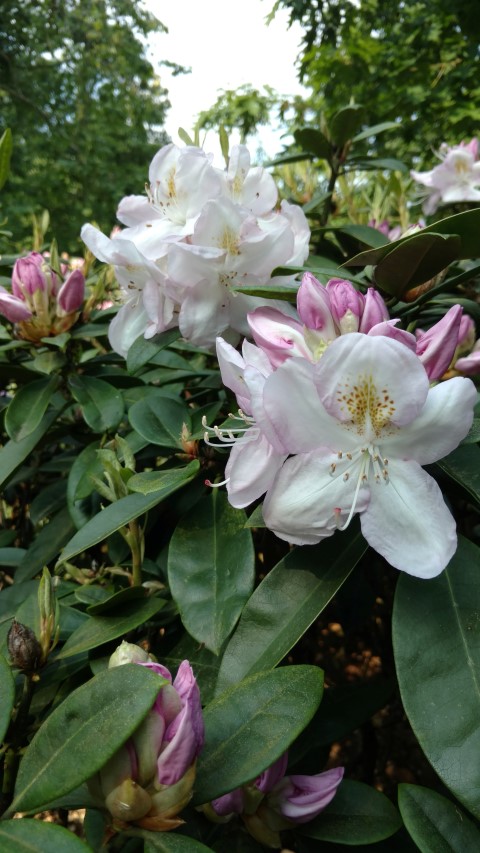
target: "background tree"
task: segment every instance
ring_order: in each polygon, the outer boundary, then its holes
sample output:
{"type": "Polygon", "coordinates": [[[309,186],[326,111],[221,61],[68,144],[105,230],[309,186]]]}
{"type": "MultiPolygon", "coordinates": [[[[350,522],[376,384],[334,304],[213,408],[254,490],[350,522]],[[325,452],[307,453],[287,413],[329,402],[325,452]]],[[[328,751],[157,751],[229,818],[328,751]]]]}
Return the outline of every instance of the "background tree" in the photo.
{"type": "Polygon", "coordinates": [[[14,142],[10,179],[4,188],[3,201],[9,229],[17,241],[29,233],[31,213],[47,208],[51,215],[52,229],[62,249],[75,251],[79,244],[79,225],[92,218],[107,230],[113,226],[115,206],[124,194],[141,191],[145,179],[149,161],[158,147],[168,141],[162,126],[168,106],[167,94],[146,55],[146,39],[149,33],[166,29],[157,19],[130,0],[39,0],[36,4],[6,0],[0,20],[0,129],[11,126],[14,142]]]}
{"type": "Polygon", "coordinates": [[[398,122],[398,131],[384,136],[385,147],[407,161],[415,157],[431,159],[431,148],[437,149],[442,140],[453,143],[473,135],[477,128],[476,105],[480,96],[480,22],[476,0],[420,0],[393,4],[388,0],[360,0],[355,5],[348,0],[276,0],[270,18],[282,6],[290,11],[290,24],[297,21],[304,28],[304,34],[298,68],[300,79],[312,89],[312,99],[304,108],[333,113],[352,98],[365,108],[365,124],[372,125],[379,121],[393,120],[398,122]]]}

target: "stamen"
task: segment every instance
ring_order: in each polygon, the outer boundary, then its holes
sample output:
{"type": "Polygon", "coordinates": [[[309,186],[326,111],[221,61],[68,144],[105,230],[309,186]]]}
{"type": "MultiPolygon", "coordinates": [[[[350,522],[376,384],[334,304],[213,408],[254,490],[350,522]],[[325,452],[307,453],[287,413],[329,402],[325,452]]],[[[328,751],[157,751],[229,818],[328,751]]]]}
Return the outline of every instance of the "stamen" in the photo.
{"type": "Polygon", "coordinates": [[[224,481],[217,483],[213,483],[208,479],[207,478],[204,482],[204,486],[205,485],[212,488],[217,488],[225,485],[229,482],[230,478],[226,478],[224,481]]]}

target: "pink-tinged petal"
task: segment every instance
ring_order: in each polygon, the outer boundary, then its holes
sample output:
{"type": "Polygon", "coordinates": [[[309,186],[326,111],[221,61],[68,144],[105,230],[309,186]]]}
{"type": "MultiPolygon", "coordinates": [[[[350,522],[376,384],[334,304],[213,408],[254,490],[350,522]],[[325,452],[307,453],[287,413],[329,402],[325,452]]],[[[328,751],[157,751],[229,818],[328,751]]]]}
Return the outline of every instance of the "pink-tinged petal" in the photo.
{"type": "Polygon", "coordinates": [[[179,327],[183,337],[188,341],[198,346],[213,347],[217,336],[229,327],[229,314],[230,304],[229,295],[225,288],[216,281],[205,279],[189,290],[182,303],[179,316],[179,327]]]}
{"type": "Polygon", "coordinates": [[[313,776],[299,775],[286,776],[283,782],[273,791],[269,798],[269,803],[287,819],[300,824],[310,821],[323,811],[333,799],[342,780],[344,773],[344,768],[338,767],[313,776]]]}
{"type": "Polygon", "coordinates": [[[78,311],[83,303],[85,292],[85,279],[83,273],[79,270],[74,270],[66,279],[60,289],[57,296],[57,302],[61,310],[67,313],[78,311]]]}
{"type": "Polygon", "coordinates": [[[371,336],[385,336],[398,341],[416,354],[417,340],[414,335],[396,326],[400,319],[389,320],[383,321],[370,328],[367,334],[371,336]]]}
{"type": "MultiPolygon", "coordinates": [[[[201,747],[199,741],[194,709],[187,701],[175,720],[176,729],[172,739],[168,742],[158,758],[157,765],[157,778],[159,783],[163,785],[172,785],[179,781],[196,759],[201,747]]],[[[165,736],[168,737],[168,729],[165,736]]]]}
{"type": "MultiPolygon", "coordinates": [[[[197,746],[197,752],[200,752],[203,746],[205,736],[200,694],[197,681],[193,673],[193,671],[188,661],[184,659],[179,666],[173,685],[183,703],[188,704],[191,714],[191,722],[197,746]]],[[[175,736],[178,726],[175,719],[167,731],[167,738],[175,736]]]]}
{"type": "MultiPolygon", "coordinates": [[[[250,336],[250,329],[248,324],[247,315],[259,308],[268,307],[276,309],[290,316],[297,316],[294,308],[281,301],[267,298],[250,296],[243,293],[237,290],[232,296],[230,303],[230,324],[233,329],[244,336],[250,336]]],[[[274,280],[270,280],[265,283],[261,279],[254,276],[249,275],[237,281],[239,285],[248,286],[269,285],[274,280]]]]}
{"type": "Polygon", "coordinates": [[[47,279],[43,270],[44,258],[39,252],[31,252],[27,256],[20,258],[15,262],[12,275],[12,290],[14,295],[21,299],[24,293],[32,295],[38,290],[43,291],[48,289],[47,279]]]}
{"type": "Polygon", "coordinates": [[[358,478],[353,469],[350,477],[345,481],[343,473],[349,473],[346,466],[338,475],[332,476],[332,466],[338,464],[338,455],[321,448],[316,452],[301,454],[288,459],[279,472],[263,504],[263,516],[267,527],[282,539],[297,545],[314,544],[331,535],[346,522],[354,501],[356,512],[361,512],[368,506],[369,496],[369,488],[361,488],[355,497],[358,478]]]}
{"type": "Polygon", "coordinates": [[[443,499],[442,493],[436,482],[416,462],[390,459],[388,467],[389,483],[372,484],[371,489],[370,503],[361,516],[362,533],[370,545],[397,569],[419,578],[431,578],[441,573],[455,553],[457,545],[456,524],[443,499]]]}
{"type": "Polygon", "coordinates": [[[327,282],[326,288],[330,299],[331,310],[333,318],[340,330],[342,334],[354,332],[358,332],[360,321],[364,308],[365,298],[349,281],[340,279],[332,279],[327,282]]]}
{"type": "Polygon", "coordinates": [[[475,324],[472,318],[468,315],[462,313],[458,336],[458,347],[463,349],[461,351],[467,352],[473,348],[475,341],[475,324]]]}
{"type": "Polygon", "coordinates": [[[288,761],[288,752],[285,752],[276,762],[260,774],[255,781],[255,787],[259,789],[262,793],[267,793],[273,789],[284,777],[287,769],[288,761]]]}
{"type": "Polygon", "coordinates": [[[216,814],[222,817],[225,817],[231,814],[242,814],[244,807],[244,796],[242,788],[238,788],[233,791],[218,798],[212,801],[211,804],[216,814]]]}
{"type": "Polygon", "coordinates": [[[424,406],[418,417],[405,427],[382,438],[382,449],[388,457],[392,456],[402,459],[412,459],[422,465],[430,464],[442,458],[455,449],[468,432],[473,421],[473,410],[477,397],[475,386],[470,379],[456,377],[437,385],[430,389],[424,406]]]}
{"type": "Polygon", "coordinates": [[[457,360],[454,366],[456,370],[468,376],[472,375],[476,375],[480,373],[480,349],[476,346],[474,350],[468,355],[457,360]]]}
{"type": "Polygon", "coordinates": [[[254,367],[265,377],[272,372],[272,367],[270,361],[265,353],[255,345],[244,339],[242,346],[242,354],[245,361],[246,365],[254,367]]]}
{"type": "Polygon", "coordinates": [[[372,328],[378,324],[389,320],[389,314],[388,309],[381,295],[373,288],[368,288],[365,298],[364,306],[360,324],[359,331],[363,333],[368,333],[372,328]]]}
{"type": "Polygon", "coordinates": [[[328,293],[325,287],[310,273],[305,273],[298,291],[297,298],[297,307],[300,318],[307,328],[323,333],[326,340],[332,340],[337,336],[331,311],[330,301],[328,293]]]}
{"type": "Polygon", "coordinates": [[[417,354],[424,366],[428,376],[431,381],[441,378],[450,365],[458,343],[461,319],[463,310],[460,305],[453,305],[442,319],[426,332],[422,332],[417,338],[417,354]]]}
{"type": "Polygon", "coordinates": [[[290,453],[304,453],[314,450],[320,446],[328,446],[334,451],[354,449],[357,445],[358,439],[342,430],[341,425],[325,409],[320,401],[316,383],[315,366],[303,359],[289,359],[265,380],[262,396],[262,409],[254,410],[255,419],[271,442],[279,450],[290,453]]]}
{"type": "Polygon", "coordinates": [[[237,508],[244,508],[260,497],[269,489],[273,482],[277,472],[286,458],[286,454],[277,453],[268,440],[253,426],[242,438],[237,440],[232,448],[225,472],[228,479],[227,488],[230,503],[237,508]]]}
{"type": "Polygon", "coordinates": [[[423,408],[429,389],[428,377],[418,357],[402,344],[387,337],[352,333],[338,338],[332,342],[319,362],[314,368],[318,394],[326,409],[332,416],[345,423],[353,421],[361,428],[366,419],[367,409],[376,422],[387,421],[399,426],[406,424],[413,420],[423,408]]]}
{"type": "Polygon", "coordinates": [[[294,356],[302,357],[312,360],[310,351],[305,342],[302,325],[296,320],[273,308],[264,307],[256,310],[248,315],[248,321],[255,343],[265,351],[274,367],[278,367],[288,358],[294,356]]]}
{"type": "Polygon", "coordinates": [[[217,336],[216,343],[216,352],[223,384],[235,393],[239,407],[247,414],[250,414],[250,394],[244,380],[245,360],[232,345],[228,343],[222,338],[217,336]]]}
{"type": "Polygon", "coordinates": [[[148,323],[148,317],[139,294],[138,294],[123,305],[109,325],[108,338],[113,350],[125,358],[130,347],[137,338],[144,334],[146,328],[148,323]]]}
{"type": "Polygon", "coordinates": [[[7,318],[10,322],[15,323],[31,319],[32,313],[27,307],[24,301],[8,292],[6,289],[0,286],[0,313],[7,318]]]}
{"type": "Polygon", "coordinates": [[[294,237],[294,243],[292,255],[286,260],[286,265],[291,266],[302,266],[308,256],[311,232],[305,215],[301,207],[295,204],[282,200],[280,207],[282,213],[288,220],[292,229],[294,237]]]}

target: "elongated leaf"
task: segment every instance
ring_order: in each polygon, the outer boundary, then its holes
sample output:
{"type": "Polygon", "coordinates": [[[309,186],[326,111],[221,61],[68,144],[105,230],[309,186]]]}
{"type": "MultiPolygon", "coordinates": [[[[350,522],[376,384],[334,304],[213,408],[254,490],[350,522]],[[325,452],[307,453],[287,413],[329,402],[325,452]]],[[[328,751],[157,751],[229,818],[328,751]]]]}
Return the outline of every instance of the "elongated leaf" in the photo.
{"type": "Polygon", "coordinates": [[[3,853],[54,853],[87,853],[92,850],[87,844],[67,829],[52,823],[36,820],[23,819],[17,820],[3,821],[0,825],[0,848],[3,853]]]}
{"type": "Polygon", "coordinates": [[[48,717],[31,742],[21,762],[17,779],[14,801],[8,812],[31,810],[68,793],[97,772],[135,730],[152,706],[160,688],[165,681],[152,670],[132,664],[127,664],[101,673],[69,695],[48,717]]]}
{"type": "Polygon", "coordinates": [[[389,241],[387,237],[375,228],[365,225],[359,225],[352,224],[334,228],[324,229],[336,233],[345,234],[370,247],[376,247],[384,245],[389,241]]]}
{"type": "Polygon", "coordinates": [[[10,167],[10,162],[13,146],[11,129],[7,127],[0,139],[0,189],[2,188],[8,178],[10,167]]]}
{"type": "Polygon", "coordinates": [[[163,349],[180,337],[180,330],[176,327],[160,334],[148,340],[142,335],[137,338],[128,350],[127,359],[127,368],[129,373],[133,374],[146,364],[163,349]]]}
{"type": "Polygon", "coordinates": [[[211,849],[195,839],[177,834],[171,833],[159,833],[133,829],[128,832],[129,836],[141,838],[144,840],[144,853],[212,853],[211,849]]]}
{"type": "Polygon", "coordinates": [[[181,440],[182,427],[185,423],[189,429],[191,428],[190,415],[187,406],[180,400],[176,400],[166,396],[162,396],[156,393],[142,399],[132,405],[129,411],[129,418],[131,426],[143,437],[153,444],[169,447],[178,448],[182,447],[181,440]]]}
{"type": "Polygon", "coordinates": [[[124,407],[122,395],[119,390],[103,380],[87,376],[72,375],[69,379],[69,385],[73,395],[80,405],[86,422],[94,432],[100,433],[116,429],[123,415],[124,407]]]}
{"type": "Polygon", "coordinates": [[[109,616],[92,616],[74,631],[56,658],[58,660],[95,648],[120,637],[146,622],[165,606],[166,600],[158,598],[150,598],[144,601],[135,601],[127,606],[119,607],[115,615],[109,616]]]}
{"type": "Polygon", "coordinates": [[[397,123],[393,121],[386,121],[375,125],[367,127],[362,131],[354,136],[352,139],[353,142],[357,142],[367,138],[369,138],[391,129],[395,129],[397,127],[397,123]]]}
{"type": "MultiPolygon", "coordinates": [[[[333,149],[331,144],[324,134],[316,128],[302,128],[294,131],[294,137],[297,144],[306,151],[321,159],[331,160],[333,149]]],[[[277,158],[276,162],[280,161],[280,158],[277,158]]],[[[281,162],[287,162],[283,158],[281,162]]]]}
{"type": "Polygon", "coordinates": [[[204,714],[206,738],[205,745],[198,761],[195,800],[196,804],[205,803],[253,779],[280,757],[311,719],[321,700],[323,688],[323,671],[313,666],[290,666],[265,673],[257,674],[228,690],[206,707],[204,714]]]}
{"type": "Polygon", "coordinates": [[[480,448],[474,445],[462,445],[443,459],[435,463],[441,470],[467,490],[475,501],[480,505],[480,448]]]}
{"type": "Polygon", "coordinates": [[[423,581],[404,574],[400,577],[395,596],[393,620],[393,638],[397,674],[406,713],[423,750],[439,776],[455,795],[476,817],[480,819],[480,763],[471,757],[480,755],[480,571],[480,549],[460,536],[457,553],[441,575],[429,581],[423,581]]]}
{"type": "Polygon", "coordinates": [[[239,624],[224,653],[219,675],[217,692],[253,673],[272,668],[283,658],[322,611],[348,576],[368,546],[358,530],[358,526],[354,525],[341,535],[335,536],[313,547],[295,549],[276,565],[257,588],[244,608],[239,624]]]}
{"type": "Polygon", "coordinates": [[[32,578],[42,570],[44,565],[48,564],[57,557],[61,549],[70,538],[75,529],[74,525],[69,515],[68,508],[64,507],[42,528],[18,565],[15,575],[15,581],[19,583],[32,578]]]}
{"type": "Polygon", "coordinates": [[[11,669],[7,661],[3,655],[0,655],[0,693],[1,697],[0,708],[0,744],[2,744],[4,737],[9,725],[15,698],[15,684],[11,669]]]}
{"type": "Polygon", "coordinates": [[[464,853],[480,850],[480,832],[470,820],[459,810],[457,806],[436,792],[424,787],[408,784],[400,784],[398,798],[399,808],[405,825],[409,833],[422,853],[464,853]]]}
{"type": "Polygon", "coordinates": [[[193,637],[217,655],[232,630],[253,588],[255,564],[255,558],[251,534],[245,527],[245,512],[232,508],[225,493],[213,489],[210,494],[196,504],[194,513],[189,513],[177,526],[170,543],[168,555],[168,578],[172,595],[179,609],[184,626],[193,637]]]}
{"type": "Polygon", "coordinates": [[[350,105],[339,110],[333,117],[330,123],[330,135],[336,146],[342,146],[355,135],[361,125],[364,112],[364,108],[359,105],[350,105]]]}
{"type": "Polygon", "coordinates": [[[164,473],[163,485],[150,495],[135,494],[129,495],[108,506],[81,528],[68,543],[59,558],[59,563],[67,560],[105,539],[117,530],[155,506],[171,494],[191,480],[199,470],[199,463],[195,460],[184,468],[166,471],[164,473]]]}
{"type": "Polygon", "coordinates": [[[320,840],[352,845],[371,844],[392,836],[401,827],[402,822],[396,809],[387,797],[375,789],[357,781],[343,780],[332,802],[315,820],[297,827],[299,833],[308,837],[320,840]]]}
{"type": "Polygon", "coordinates": [[[59,383],[59,379],[56,375],[50,378],[41,379],[26,385],[16,393],[5,414],[5,428],[10,438],[17,442],[31,434],[38,426],[59,383]]]}
{"type": "Polygon", "coordinates": [[[402,242],[384,258],[380,260],[375,269],[375,283],[388,293],[400,297],[409,289],[425,282],[433,277],[447,267],[451,262],[459,257],[460,239],[457,235],[441,235],[422,231],[402,242]]]}
{"type": "Polygon", "coordinates": [[[26,458],[36,446],[57,417],[57,412],[52,411],[44,415],[40,423],[33,432],[19,441],[18,442],[11,440],[0,450],[0,486],[4,484],[15,470],[19,467],[26,458]]]}

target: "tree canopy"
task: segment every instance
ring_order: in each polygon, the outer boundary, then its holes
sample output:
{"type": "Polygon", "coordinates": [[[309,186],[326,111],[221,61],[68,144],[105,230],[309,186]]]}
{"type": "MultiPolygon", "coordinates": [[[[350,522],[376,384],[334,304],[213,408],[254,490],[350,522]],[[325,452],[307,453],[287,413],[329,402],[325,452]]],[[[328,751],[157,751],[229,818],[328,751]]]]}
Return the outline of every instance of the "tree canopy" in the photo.
{"type": "Polygon", "coordinates": [[[39,0],[34,4],[8,0],[4,4],[0,24],[0,131],[9,126],[12,130],[14,143],[10,178],[3,190],[4,212],[8,217],[8,227],[17,240],[30,228],[30,214],[46,208],[50,211],[53,231],[61,247],[73,251],[79,244],[78,231],[82,222],[93,219],[107,229],[113,225],[113,212],[122,195],[139,191],[145,180],[148,163],[158,147],[167,141],[162,126],[168,105],[167,94],[146,55],[146,39],[149,33],[166,29],[157,19],[130,0],[39,0]]]}

